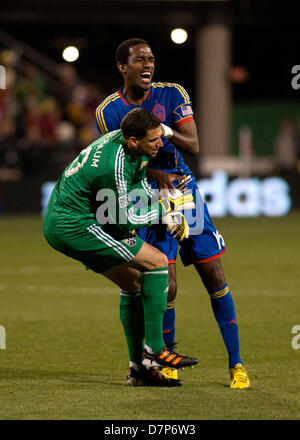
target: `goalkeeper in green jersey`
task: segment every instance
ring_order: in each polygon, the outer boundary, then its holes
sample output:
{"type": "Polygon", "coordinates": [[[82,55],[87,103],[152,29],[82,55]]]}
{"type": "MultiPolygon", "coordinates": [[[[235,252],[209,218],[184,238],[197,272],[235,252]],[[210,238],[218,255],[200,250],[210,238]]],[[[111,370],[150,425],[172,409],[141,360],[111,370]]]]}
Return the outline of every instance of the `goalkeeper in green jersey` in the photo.
{"type": "Polygon", "coordinates": [[[55,249],[70,257],[80,261],[88,268],[105,276],[119,286],[124,295],[124,302],[128,296],[128,306],[134,310],[132,322],[128,323],[126,334],[128,349],[132,356],[131,370],[127,383],[134,385],[141,381],[143,385],[166,386],[177,386],[179,381],[165,378],[157,369],[166,366],[177,369],[195,365],[198,359],[181,355],[165,348],[163,337],[163,315],[166,309],[168,285],[168,262],[165,254],[145,242],[134,234],[135,229],[162,221],[174,237],[181,241],[188,237],[188,226],[182,213],[178,210],[191,203],[189,197],[182,194],[159,198],[147,182],[146,169],[150,158],[154,158],[163,144],[161,138],[163,132],[160,121],[156,116],[142,108],[129,112],[122,121],[120,130],[116,130],[103,136],[82,151],[78,156],[66,169],[56,184],[51,196],[44,218],[43,230],[48,243],[55,249]],[[142,310],[136,306],[132,298],[142,297],[142,310]]]}

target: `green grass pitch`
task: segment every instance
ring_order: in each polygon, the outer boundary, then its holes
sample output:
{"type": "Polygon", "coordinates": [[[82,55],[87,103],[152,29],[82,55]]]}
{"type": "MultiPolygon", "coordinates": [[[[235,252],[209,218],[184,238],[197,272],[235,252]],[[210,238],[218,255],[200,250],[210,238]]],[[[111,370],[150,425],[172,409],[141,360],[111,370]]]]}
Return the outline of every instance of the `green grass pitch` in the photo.
{"type": "Polygon", "coordinates": [[[238,219],[229,217],[213,220],[225,239],[227,250],[222,259],[227,279],[235,301],[240,337],[241,355],[248,368],[252,386],[251,390],[228,390],[228,378],[227,355],[211,310],[209,299],[193,267],[185,268],[178,262],[178,293],[176,307],[176,337],[181,352],[198,357],[200,361],[197,367],[179,372],[184,384],[181,388],[166,389],[140,387],[131,389],[124,384],[129,360],[119,317],[119,290],[103,277],[87,271],[80,264],[52,250],[45,242],[41,230],[42,222],[40,217],[1,217],[0,222],[0,324],[6,333],[6,349],[0,349],[0,420],[54,419],[151,420],[253,420],[300,419],[300,350],[292,347],[292,327],[300,324],[299,275],[300,213],[294,212],[283,218],[238,219]]]}

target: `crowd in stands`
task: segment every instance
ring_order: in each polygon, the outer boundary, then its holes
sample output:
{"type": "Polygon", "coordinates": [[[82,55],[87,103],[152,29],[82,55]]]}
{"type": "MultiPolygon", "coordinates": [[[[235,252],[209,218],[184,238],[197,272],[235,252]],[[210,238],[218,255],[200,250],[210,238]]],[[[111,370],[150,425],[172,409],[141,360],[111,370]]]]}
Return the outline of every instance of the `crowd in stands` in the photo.
{"type": "Polygon", "coordinates": [[[0,65],[5,66],[5,89],[0,89],[0,180],[18,180],[26,177],[56,179],[65,167],[76,155],[83,148],[94,140],[99,137],[95,121],[95,109],[105,96],[101,89],[96,85],[85,83],[79,78],[73,65],[67,63],[58,66],[57,76],[51,76],[30,62],[23,59],[16,50],[5,49],[0,52],[0,65]]]}
{"type": "MultiPolygon", "coordinates": [[[[5,88],[2,88],[4,81],[0,77],[0,181],[19,180],[23,178],[52,179],[57,179],[67,164],[75,158],[79,151],[99,137],[95,121],[95,109],[106,95],[100,86],[82,81],[73,65],[69,63],[58,65],[55,74],[47,72],[22,57],[18,50],[0,49],[0,65],[5,67],[5,88]]],[[[295,124],[287,117],[282,121],[274,146],[273,156],[276,173],[280,171],[289,173],[297,168],[300,173],[300,136],[295,124]]]]}

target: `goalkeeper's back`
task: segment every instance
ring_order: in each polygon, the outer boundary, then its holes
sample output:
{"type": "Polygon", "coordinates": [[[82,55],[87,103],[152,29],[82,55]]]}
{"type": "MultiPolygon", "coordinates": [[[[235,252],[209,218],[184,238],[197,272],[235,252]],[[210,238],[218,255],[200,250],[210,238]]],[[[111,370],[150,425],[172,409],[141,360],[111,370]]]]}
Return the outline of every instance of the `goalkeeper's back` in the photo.
{"type": "Polygon", "coordinates": [[[52,194],[48,205],[49,209],[55,204],[57,210],[76,213],[87,216],[91,215],[95,212],[96,192],[103,188],[110,188],[115,191],[114,174],[118,151],[122,142],[122,135],[121,130],[117,130],[107,134],[98,139],[80,152],[73,162],[69,164],[56,184],[52,194]]]}

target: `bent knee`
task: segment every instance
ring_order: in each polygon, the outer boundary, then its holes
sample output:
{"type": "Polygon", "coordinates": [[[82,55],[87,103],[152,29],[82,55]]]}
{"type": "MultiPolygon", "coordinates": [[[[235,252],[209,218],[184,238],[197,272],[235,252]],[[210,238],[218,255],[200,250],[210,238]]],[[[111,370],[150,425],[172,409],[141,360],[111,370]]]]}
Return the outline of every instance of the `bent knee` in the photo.
{"type": "Polygon", "coordinates": [[[195,266],[197,270],[200,275],[205,286],[208,291],[214,290],[222,287],[226,281],[225,282],[225,277],[223,269],[220,260],[215,260],[210,262],[199,264],[195,266]]]}
{"type": "Polygon", "coordinates": [[[168,259],[166,255],[158,249],[152,246],[149,248],[150,252],[148,255],[148,260],[153,269],[156,269],[164,267],[168,267],[168,259]]]}
{"type": "Polygon", "coordinates": [[[132,260],[135,265],[142,270],[147,270],[158,269],[164,267],[168,267],[168,260],[166,255],[156,248],[146,243],[144,243],[141,249],[134,259],[132,260]]]}
{"type": "Polygon", "coordinates": [[[137,280],[137,278],[133,279],[129,279],[125,280],[126,279],[121,280],[118,285],[119,285],[120,289],[125,291],[128,292],[136,292],[141,290],[141,283],[140,276],[137,280]]]}
{"type": "Polygon", "coordinates": [[[157,254],[155,261],[155,268],[166,267],[168,267],[168,260],[167,256],[163,253],[159,251],[158,250],[159,254],[157,254]]]}

